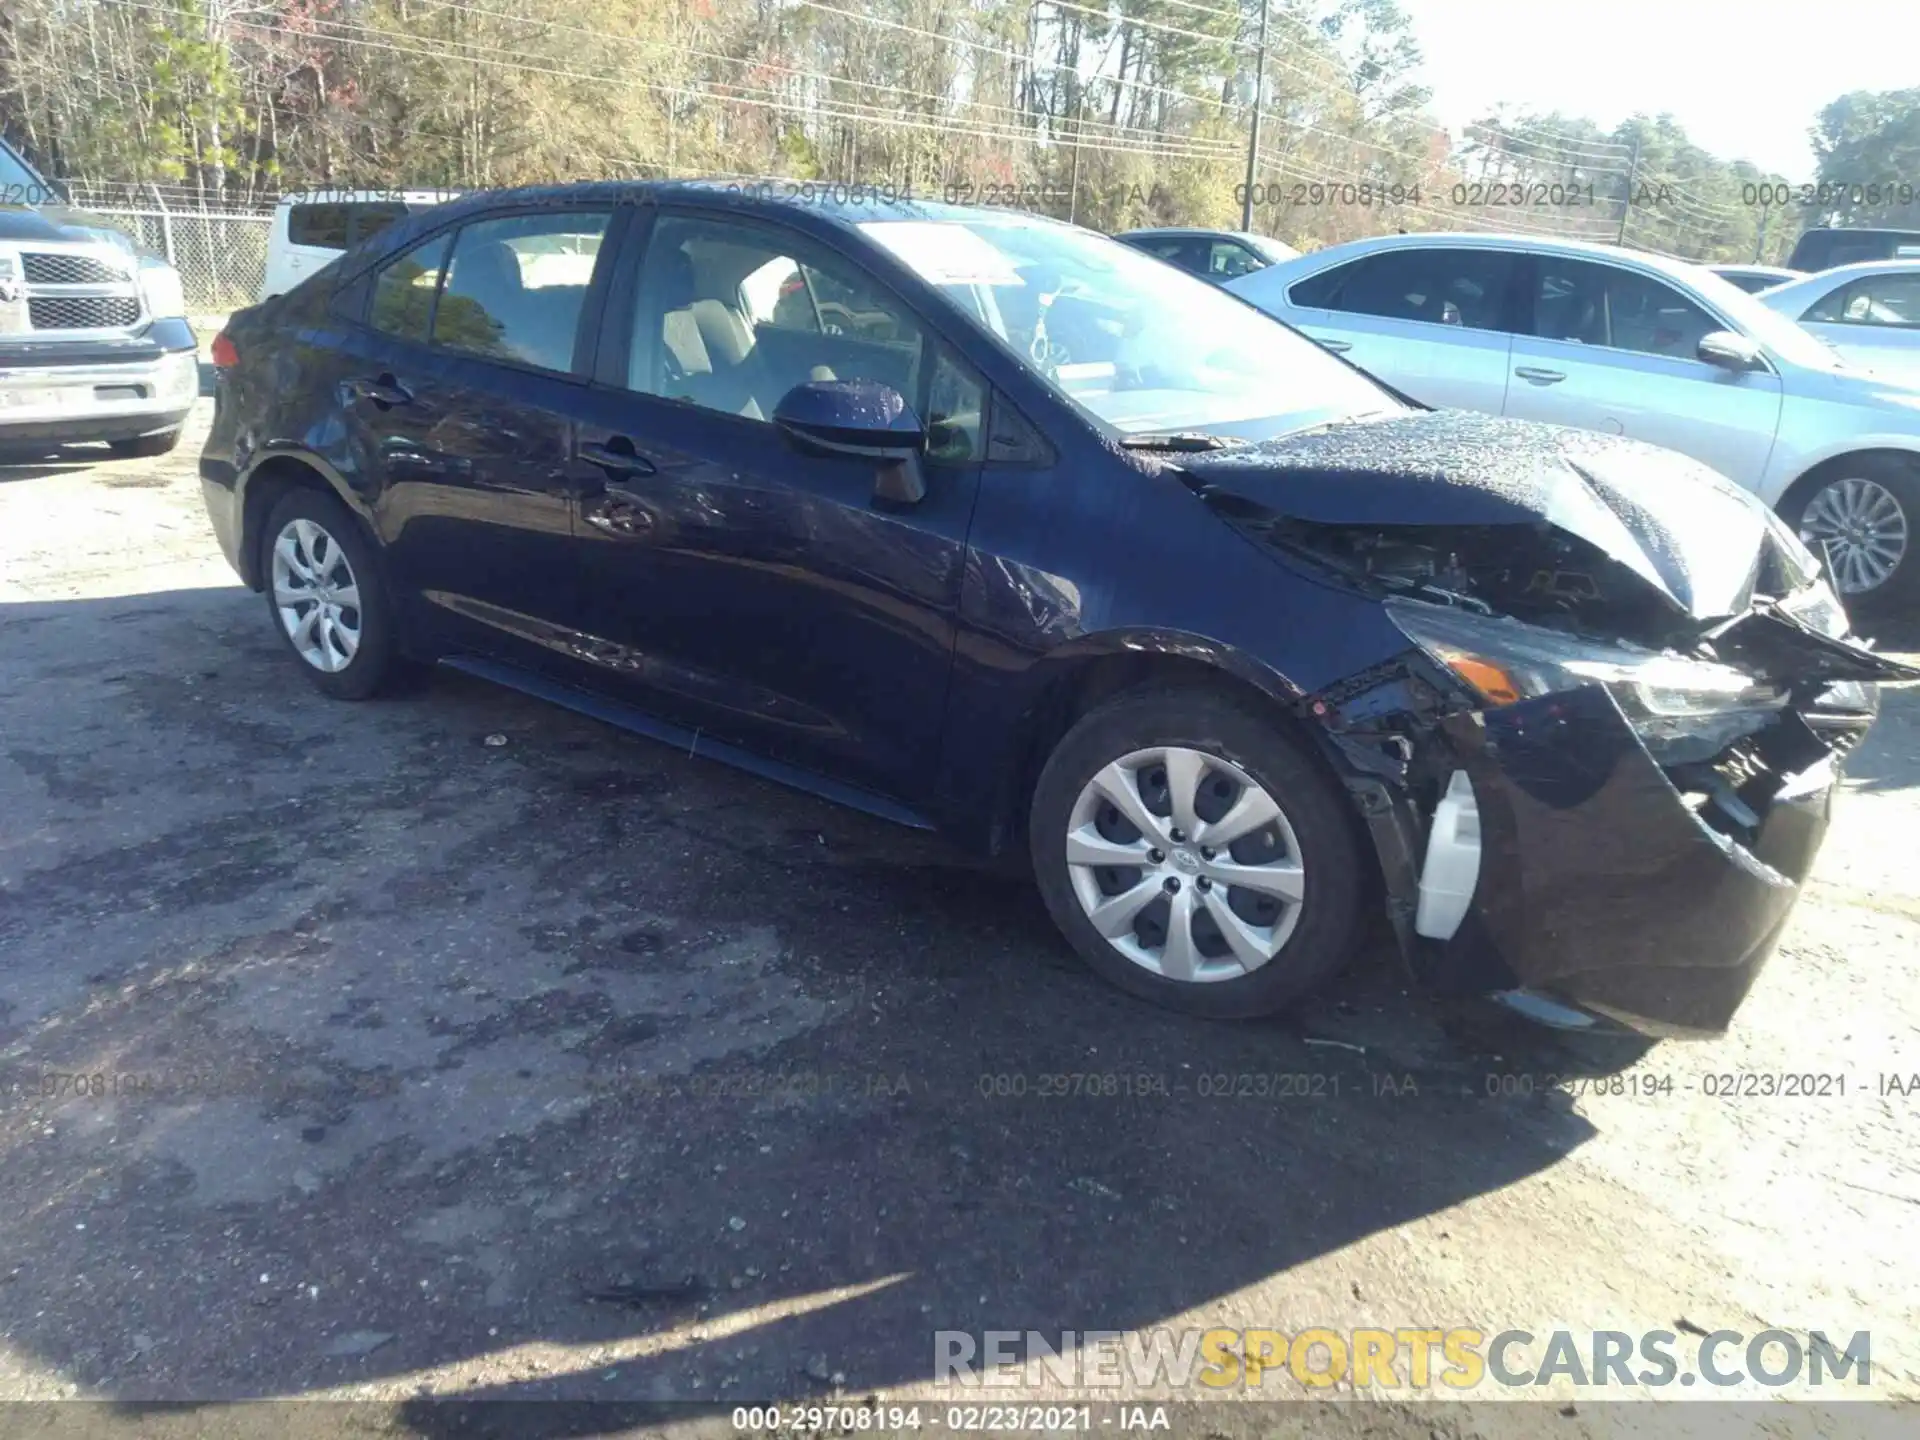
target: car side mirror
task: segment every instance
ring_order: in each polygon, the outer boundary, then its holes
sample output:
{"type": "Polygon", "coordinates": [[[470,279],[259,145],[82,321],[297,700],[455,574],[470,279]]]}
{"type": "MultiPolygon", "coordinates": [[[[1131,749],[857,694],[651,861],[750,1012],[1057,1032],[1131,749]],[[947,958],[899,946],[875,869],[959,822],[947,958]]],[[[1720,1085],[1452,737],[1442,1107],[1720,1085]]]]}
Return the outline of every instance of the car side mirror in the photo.
{"type": "Polygon", "coordinates": [[[1761,368],[1761,350],[1753,341],[1734,332],[1722,330],[1711,332],[1703,336],[1698,343],[1696,352],[1698,360],[1730,371],[1745,372],[1761,368]]]}
{"type": "Polygon", "coordinates": [[[926,428],[901,394],[884,383],[862,380],[806,381],[793,387],[779,400],[772,417],[773,424],[798,448],[809,453],[867,459],[879,462],[874,488],[875,500],[894,505],[918,504],[927,494],[921,459],[927,443],[926,428]]]}

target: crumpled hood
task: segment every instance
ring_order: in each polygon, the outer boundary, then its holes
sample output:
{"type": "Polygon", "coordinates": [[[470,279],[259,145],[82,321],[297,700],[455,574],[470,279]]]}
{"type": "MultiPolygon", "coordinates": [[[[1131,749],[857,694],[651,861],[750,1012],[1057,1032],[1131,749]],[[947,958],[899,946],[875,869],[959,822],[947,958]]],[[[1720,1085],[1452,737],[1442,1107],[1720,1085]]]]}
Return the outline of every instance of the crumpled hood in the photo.
{"type": "Polygon", "coordinates": [[[1230,450],[1181,457],[1179,467],[1203,487],[1297,520],[1334,525],[1434,526],[1550,525],[1576,536],[1641,577],[1696,620],[1733,615],[1747,608],[1763,550],[1776,540],[1764,505],[1708,467],[1675,452],[1621,437],[1459,411],[1433,411],[1333,426],[1230,450]]]}

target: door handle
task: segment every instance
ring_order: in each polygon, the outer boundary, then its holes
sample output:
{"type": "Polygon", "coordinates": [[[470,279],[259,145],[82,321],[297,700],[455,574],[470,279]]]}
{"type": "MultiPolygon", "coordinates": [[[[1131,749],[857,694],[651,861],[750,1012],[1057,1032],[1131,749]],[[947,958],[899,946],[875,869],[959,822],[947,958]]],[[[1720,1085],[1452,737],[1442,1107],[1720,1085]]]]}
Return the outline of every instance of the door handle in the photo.
{"type": "Polygon", "coordinates": [[[1324,349],[1334,353],[1344,353],[1353,348],[1350,341],[1323,338],[1316,341],[1324,349]]]}
{"type": "Polygon", "coordinates": [[[629,441],[623,444],[617,441],[606,444],[592,442],[580,445],[578,451],[580,458],[617,477],[649,476],[657,473],[657,468],[653,462],[634,452],[629,441]]]}
{"type": "Polygon", "coordinates": [[[1549,385],[1557,383],[1567,378],[1563,372],[1538,367],[1522,366],[1515,369],[1514,374],[1536,385],[1549,385]]]}
{"type": "Polygon", "coordinates": [[[375,379],[355,378],[347,383],[352,393],[371,402],[382,409],[408,404],[413,400],[413,394],[390,373],[383,373],[375,379]]]}

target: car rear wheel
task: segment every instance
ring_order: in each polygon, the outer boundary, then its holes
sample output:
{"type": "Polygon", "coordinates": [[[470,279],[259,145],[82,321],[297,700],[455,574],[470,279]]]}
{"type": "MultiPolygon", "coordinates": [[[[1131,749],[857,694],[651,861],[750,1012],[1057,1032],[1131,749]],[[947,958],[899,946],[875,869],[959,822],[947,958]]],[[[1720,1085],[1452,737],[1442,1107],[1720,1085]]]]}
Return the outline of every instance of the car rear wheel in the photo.
{"type": "Polygon", "coordinates": [[[170,453],[177,446],[181,433],[178,427],[159,433],[108,442],[110,451],[117,457],[126,458],[156,457],[170,453]]]}
{"type": "Polygon", "coordinates": [[[356,700],[371,697],[397,674],[392,614],[374,555],[352,515],[335,499],[306,488],[289,492],[274,505],[262,534],[264,587],[277,630],[313,682],[329,696],[356,700]]]}
{"type": "Polygon", "coordinates": [[[1363,886],[1361,854],[1347,803],[1329,776],[1280,729],[1224,695],[1198,688],[1158,688],[1125,694],[1087,715],[1059,742],[1036,787],[1028,825],[1038,885],[1055,921],[1090,968],[1122,988],[1174,1010],[1215,1018],[1250,1018],[1282,1010],[1338,973],[1353,947],[1363,886]]]}
{"type": "Polygon", "coordinates": [[[1920,559],[1913,554],[1920,539],[1920,474],[1892,456],[1866,456],[1834,466],[1827,478],[1783,508],[1783,516],[1818,555],[1824,547],[1834,585],[1849,602],[1905,601],[1920,593],[1920,559]]]}

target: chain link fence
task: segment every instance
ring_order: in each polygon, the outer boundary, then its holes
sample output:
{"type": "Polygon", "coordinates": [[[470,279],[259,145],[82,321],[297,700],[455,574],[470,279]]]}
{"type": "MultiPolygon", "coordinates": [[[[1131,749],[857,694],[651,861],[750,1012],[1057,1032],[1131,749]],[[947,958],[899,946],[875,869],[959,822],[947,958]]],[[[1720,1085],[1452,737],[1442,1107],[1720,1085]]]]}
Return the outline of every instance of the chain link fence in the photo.
{"type": "Polygon", "coordinates": [[[143,249],[166,259],[180,272],[190,313],[216,315],[256,302],[263,286],[272,213],[237,213],[155,209],[95,208],[91,211],[130,235],[143,249]]]}

